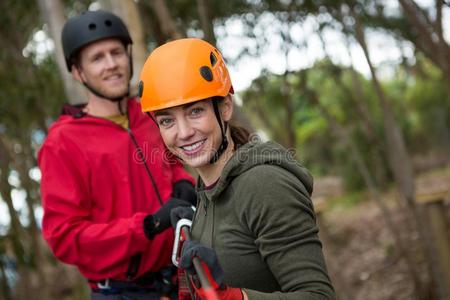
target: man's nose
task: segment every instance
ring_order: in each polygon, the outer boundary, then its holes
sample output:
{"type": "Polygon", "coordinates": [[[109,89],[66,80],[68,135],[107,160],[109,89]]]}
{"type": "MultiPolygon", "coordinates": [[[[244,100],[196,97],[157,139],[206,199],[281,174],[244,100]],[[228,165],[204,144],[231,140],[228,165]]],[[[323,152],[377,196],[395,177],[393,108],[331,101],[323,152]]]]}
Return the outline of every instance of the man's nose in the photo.
{"type": "Polygon", "coordinates": [[[115,68],[117,66],[117,62],[116,58],[112,55],[111,54],[107,54],[105,58],[106,58],[106,62],[107,68],[115,68]]]}

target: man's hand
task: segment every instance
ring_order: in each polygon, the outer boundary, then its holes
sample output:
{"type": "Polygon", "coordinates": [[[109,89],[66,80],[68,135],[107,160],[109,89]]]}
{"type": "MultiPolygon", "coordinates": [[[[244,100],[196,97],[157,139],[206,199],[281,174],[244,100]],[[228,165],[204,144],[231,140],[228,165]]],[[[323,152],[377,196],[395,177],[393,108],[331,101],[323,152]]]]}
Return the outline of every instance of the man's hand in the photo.
{"type": "Polygon", "coordinates": [[[197,202],[197,196],[194,185],[189,181],[187,180],[182,180],[177,182],[173,185],[172,196],[172,197],[181,199],[191,203],[194,207],[196,206],[197,202]]]}
{"type": "Polygon", "coordinates": [[[171,221],[171,213],[172,209],[179,207],[191,207],[191,203],[181,199],[176,198],[172,198],[164,204],[155,214],[146,216],[144,219],[144,231],[148,239],[153,239],[155,235],[160,233],[166,229],[170,227],[171,221]]]}

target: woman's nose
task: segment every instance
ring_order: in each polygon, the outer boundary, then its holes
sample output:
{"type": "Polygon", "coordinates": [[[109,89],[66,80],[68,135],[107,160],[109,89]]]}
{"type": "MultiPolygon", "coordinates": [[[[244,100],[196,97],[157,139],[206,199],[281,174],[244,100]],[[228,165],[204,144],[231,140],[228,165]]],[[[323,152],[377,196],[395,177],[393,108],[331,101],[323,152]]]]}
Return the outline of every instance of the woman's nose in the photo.
{"type": "Polygon", "coordinates": [[[189,138],[195,134],[195,130],[194,129],[188,121],[182,121],[178,123],[178,138],[185,140],[189,138]]]}

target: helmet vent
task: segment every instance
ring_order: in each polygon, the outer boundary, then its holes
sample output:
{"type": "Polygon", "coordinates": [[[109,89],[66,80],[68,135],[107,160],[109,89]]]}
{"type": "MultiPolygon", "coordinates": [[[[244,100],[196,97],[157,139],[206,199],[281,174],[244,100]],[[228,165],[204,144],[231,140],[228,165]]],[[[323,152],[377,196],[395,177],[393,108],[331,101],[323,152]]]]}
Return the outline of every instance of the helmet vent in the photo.
{"type": "Polygon", "coordinates": [[[211,66],[214,67],[214,65],[215,65],[217,61],[217,57],[215,56],[213,52],[210,53],[210,58],[211,66]]]}
{"type": "Polygon", "coordinates": [[[95,30],[96,28],[96,24],[94,23],[90,23],[88,26],[89,29],[91,30],[95,30]]]}
{"type": "Polygon", "coordinates": [[[106,20],[105,23],[105,24],[107,27],[111,27],[112,26],[112,22],[110,20],[106,20]]]}
{"type": "Polygon", "coordinates": [[[213,79],[213,74],[211,70],[208,66],[202,66],[200,69],[200,73],[201,75],[206,81],[211,82],[213,79]]]}

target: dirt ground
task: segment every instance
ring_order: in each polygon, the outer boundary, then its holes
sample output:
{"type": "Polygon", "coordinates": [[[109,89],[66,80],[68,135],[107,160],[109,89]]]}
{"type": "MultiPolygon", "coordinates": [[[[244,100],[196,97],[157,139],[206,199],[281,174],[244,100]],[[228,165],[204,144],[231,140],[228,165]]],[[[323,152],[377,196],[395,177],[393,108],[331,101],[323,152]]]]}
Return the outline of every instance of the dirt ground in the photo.
{"type": "MultiPolygon", "coordinates": [[[[386,225],[380,210],[374,201],[362,201],[352,207],[336,205],[324,205],[323,201],[327,198],[327,191],[335,195],[343,192],[336,179],[328,178],[323,181],[316,182],[314,190],[319,191],[312,201],[316,201],[319,214],[318,221],[320,229],[320,237],[323,242],[327,265],[338,295],[338,299],[356,299],[375,300],[394,299],[398,300],[409,299],[416,299],[412,278],[404,257],[399,252],[392,234],[386,225]]],[[[406,212],[405,204],[394,193],[382,196],[392,215],[394,224],[407,244],[407,250],[413,261],[413,268],[417,269],[420,279],[428,288],[430,285],[424,260],[418,241],[418,235],[415,229],[414,220],[406,212]]],[[[444,213],[448,226],[450,219],[450,166],[446,168],[420,175],[416,183],[417,194],[421,195],[435,193],[441,191],[447,191],[444,197],[444,213]]],[[[433,299],[432,295],[428,298],[433,299]]]]}

